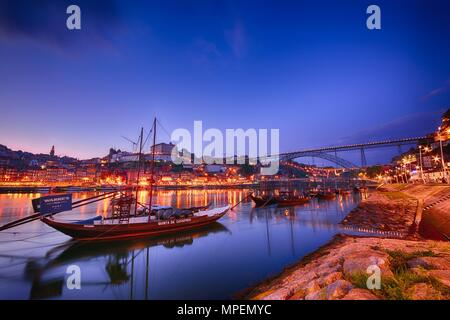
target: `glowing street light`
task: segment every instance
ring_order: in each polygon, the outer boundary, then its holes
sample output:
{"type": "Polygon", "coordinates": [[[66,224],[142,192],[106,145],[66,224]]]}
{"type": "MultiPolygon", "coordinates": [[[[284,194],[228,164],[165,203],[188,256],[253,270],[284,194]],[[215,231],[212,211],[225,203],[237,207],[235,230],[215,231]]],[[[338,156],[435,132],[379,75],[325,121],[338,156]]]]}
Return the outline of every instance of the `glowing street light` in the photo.
{"type": "Polygon", "coordinates": [[[420,176],[422,180],[423,183],[425,183],[425,181],[423,173],[423,169],[422,156],[422,149],[423,147],[425,151],[427,147],[424,147],[420,145],[419,148],[420,165],[420,176]]]}
{"type": "Polygon", "coordinates": [[[444,155],[443,151],[443,147],[442,143],[444,139],[440,132],[441,128],[442,127],[439,127],[437,135],[438,135],[439,145],[440,143],[441,161],[443,176],[443,178],[447,180],[447,184],[448,182],[450,185],[450,179],[448,179],[445,163],[444,155]]]}

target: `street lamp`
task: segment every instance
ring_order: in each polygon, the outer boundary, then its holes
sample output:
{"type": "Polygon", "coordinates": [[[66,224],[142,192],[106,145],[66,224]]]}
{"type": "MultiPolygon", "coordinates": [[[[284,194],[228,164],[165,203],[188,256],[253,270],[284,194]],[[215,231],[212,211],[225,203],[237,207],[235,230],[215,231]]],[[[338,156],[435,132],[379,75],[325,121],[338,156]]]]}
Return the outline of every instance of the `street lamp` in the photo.
{"type": "Polygon", "coordinates": [[[407,180],[405,176],[406,176],[405,171],[405,166],[406,165],[402,164],[400,166],[400,175],[402,183],[407,183],[407,180]]]}
{"type": "MultiPolygon", "coordinates": [[[[424,178],[423,171],[422,154],[422,147],[420,144],[419,148],[420,164],[420,175],[423,182],[425,185],[425,180],[424,178]]],[[[426,146],[424,149],[425,150],[426,146]]]]}
{"type": "Polygon", "coordinates": [[[450,182],[447,175],[445,163],[443,150],[443,146],[442,144],[443,138],[441,135],[440,131],[440,127],[439,126],[438,137],[439,142],[440,146],[441,158],[441,163],[443,172],[443,176],[447,181],[447,183],[450,183],[450,182]]]}

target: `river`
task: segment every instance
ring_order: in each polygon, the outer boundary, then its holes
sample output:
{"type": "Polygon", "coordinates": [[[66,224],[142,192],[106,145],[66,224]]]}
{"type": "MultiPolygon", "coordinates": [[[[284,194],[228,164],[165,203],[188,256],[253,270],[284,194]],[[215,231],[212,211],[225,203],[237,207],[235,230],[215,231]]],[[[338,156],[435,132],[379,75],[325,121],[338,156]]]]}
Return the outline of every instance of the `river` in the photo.
{"type": "MultiPolygon", "coordinates": [[[[137,240],[96,243],[88,242],[76,242],[38,221],[32,222],[0,233],[0,299],[230,299],[238,292],[274,274],[325,244],[337,233],[361,234],[344,230],[337,224],[360,202],[360,193],[347,196],[338,196],[336,200],[324,201],[313,200],[305,205],[286,208],[271,207],[255,209],[250,201],[242,202],[214,225],[194,231],[170,236],[137,240]],[[67,285],[70,273],[69,265],[79,267],[81,274],[81,289],[70,289],[67,285]]],[[[178,190],[174,191],[158,191],[155,198],[157,204],[181,207],[198,206],[210,203],[216,205],[237,203],[246,197],[248,190],[178,190]]],[[[31,200],[40,194],[0,194],[0,224],[32,214],[31,200]]],[[[76,219],[108,214],[109,200],[99,202],[57,215],[61,219],[76,219]]],[[[94,193],[73,194],[74,200],[89,197],[94,193]]],[[[147,191],[142,191],[138,197],[144,202],[148,195],[147,191]]]]}

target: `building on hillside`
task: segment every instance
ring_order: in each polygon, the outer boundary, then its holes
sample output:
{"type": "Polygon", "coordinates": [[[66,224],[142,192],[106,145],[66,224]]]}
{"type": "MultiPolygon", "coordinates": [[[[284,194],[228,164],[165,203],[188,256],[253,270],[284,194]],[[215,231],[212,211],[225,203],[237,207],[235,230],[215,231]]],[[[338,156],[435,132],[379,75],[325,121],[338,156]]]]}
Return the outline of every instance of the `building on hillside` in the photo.
{"type": "Polygon", "coordinates": [[[111,158],[111,163],[118,163],[133,162],[137,162],[138,160],[138,154],[134,153],[126,152],[119,152],[117,153],[112,155],[111,158]]]}
{"type": "Polygon", "coordinates": [[[55,167],[47,167],[46,170],[46,176],[45,181],[48,182],[66,182],[67,177],[66,175],[67,169],[63,168],[55,167]]]}
{"type": "Polygon", "coordinates": [[[151,147],[150,154],[145,156],[146,161],[147,160],[152,160],[153,149],[155,153],[155,160],[158,161],[164,161],[168,162],[172,161],[172,152],[175,145],[171,143],[167,144],[168,143],[160,143],[151,147]]]}
{"type": "Polygon", "coordinates": [[[155,150],[155,154],[171,154],[172,150],[175,146],[174,144],[170,143],[169,144],[165,143],[158,143],[160,144],[155,144],[155,145],[151,147],[150,153],[153,153],[153,149],[155,150]]]}
{"type": "Polygon", "coordinates": [[[215,164],[208,164],[204,166],[204,171],[208,173],[222,173],[226,172],[226,167],[225,165],[215,164]]]}

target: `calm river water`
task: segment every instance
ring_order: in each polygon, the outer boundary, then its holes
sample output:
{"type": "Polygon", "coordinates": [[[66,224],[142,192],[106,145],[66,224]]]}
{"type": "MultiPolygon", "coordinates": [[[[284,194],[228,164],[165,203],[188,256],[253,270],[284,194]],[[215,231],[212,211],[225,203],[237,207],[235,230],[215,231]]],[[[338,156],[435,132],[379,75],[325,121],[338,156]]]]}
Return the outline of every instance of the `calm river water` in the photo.
{"type": "MultiPolygon", "coordinates": [[[[286,266],[297,261],[326,243],[337,233],[350,233],[337,225],[358,203],[361,195],[339,196],[333,201],[313,201],[305,205],[286,208],[274,207],[255,209],[250,201],[243,202],[214,225],[191,232],[164,237],[101,243],[76,243],[66,236],[37,221],[0,233],[0,299],[209,299],[232,298],[235,293],[281,271],[286,266]],[[74,264],[81,269],[81,289],[69,290],[66,284],[69,276],[66,269],[74,264]]],[[[237,203],[246,196],[247,190],[184,190],[180,191],[158,191],[156,198],[158,204],[182,207],[205,205],[210,202],[217,205],[237,203]]],[[[0,224],[32,214],[31,199],[41,196],[38,194],[0,194],[0,224]]],[[[88,218],[98,214],[106,215],[109,207],[108,199],[97,203],[58,215],[60,219],[88,218]]],[[[74,200],[91,196],[92,192],[74,194],[74,200]]],[[[143,200],[148,194],[143,191],[140,196],[143,200]]]]}

